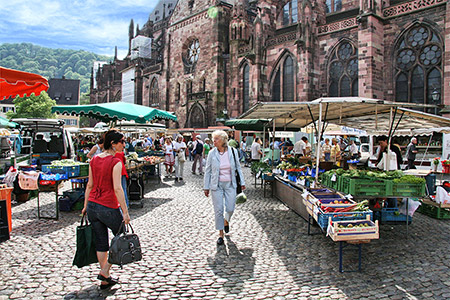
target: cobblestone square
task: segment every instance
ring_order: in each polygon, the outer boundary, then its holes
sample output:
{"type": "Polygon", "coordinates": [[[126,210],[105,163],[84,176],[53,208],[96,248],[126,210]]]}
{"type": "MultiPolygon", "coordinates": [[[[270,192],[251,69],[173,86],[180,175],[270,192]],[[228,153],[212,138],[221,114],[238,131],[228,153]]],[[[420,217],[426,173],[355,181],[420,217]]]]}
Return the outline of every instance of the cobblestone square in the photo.
{"type": "MultiPolygon", "coordinates": [[[[62,212],[58,221],[37,218],[37,201],[33,199],[25,203],[13,205],[13,229],[10,240],[0,243],[0,299],[268,299],[450,299],[450,282],[449,221],[436,220],[416,212],[407,238],[405,225],[382,225],[379,239],[363,246],[363,272],[338,273],[338,244],[322,234],[307,235],[307,222],[274,198],[264,198],[262,188],[253,186],[253,179],[248,168],[242,168],[246,177],[248,202],[237,205],[224,246],[216,246],[217,233],[214,229],[213,209],[210,198],[206,198],[202,191],[202,176],[189,174],[191,163],[187,162],[185,168],[185,182],[175,183],[173,179],[163,179],[160,185],[153,181],[148,181],[143,209],[131,209],[131,222],[141,241],[145,258],[138,263],[127,265],[122,270],[114,265],[111,276],[119,277],[120,283],[109,291],[100,291],[96,278],[98,264],[79,269],[71,265],[75,250],[75,230],[80,220],[79,212],[62,212]]],[[[357,251],[349,249],[344,254],[344,268],[357,268],[357,251]]],[[[44,210],[54,214],[54,193],[42,197],[44,210]]],[[[319,232],[318,226],[312,232],[319,232]]]]}

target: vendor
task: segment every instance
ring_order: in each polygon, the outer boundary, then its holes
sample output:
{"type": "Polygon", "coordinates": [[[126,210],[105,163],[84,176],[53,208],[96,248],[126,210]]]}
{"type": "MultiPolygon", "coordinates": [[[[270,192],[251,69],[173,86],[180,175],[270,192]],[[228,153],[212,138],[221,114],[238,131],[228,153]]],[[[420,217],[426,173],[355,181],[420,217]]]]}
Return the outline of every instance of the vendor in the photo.
{"type": "Polygon", "coordinates": [[[341,149],[336,138],[333,138],[332,140],[332,144],[331,148],[330,157],[331,161],[333,161],[337,162],[337,165],[340,165],[341,151],[341,149]]]}
{"type": "Polygon", "coordinates": [[[356,145],[354,140],[351,140],[350,143],[350,147],[349,151],[350,153],[351,159],[357,159],[359,157],[359,153],[357,145],[356,145]]]}
{"type": "Polygon", "coordinates": [[[103,145],[104,141],[103,138],[100,138],[98,143],[92,147],[92,148],[88,154],[87,155],[88,158],[91,159],[97,155],[99,155],[103,150],[103,145]]]}
{"type": "MultiPolygon", "coordinates": [[[[384,135],[379,137],[378,138],[377,140],[380,147],[377,158],[376,165],[378,165],[380,161],[381,161],[383,157],[383,153],[387,153],[388,137],[384,135]]],[[[399,170],[401,170],[401,165],[403,160],[400,148],[396,145],[392,143],[390,145],[390,150],[396,154],[397,168],[399,170]]]]}

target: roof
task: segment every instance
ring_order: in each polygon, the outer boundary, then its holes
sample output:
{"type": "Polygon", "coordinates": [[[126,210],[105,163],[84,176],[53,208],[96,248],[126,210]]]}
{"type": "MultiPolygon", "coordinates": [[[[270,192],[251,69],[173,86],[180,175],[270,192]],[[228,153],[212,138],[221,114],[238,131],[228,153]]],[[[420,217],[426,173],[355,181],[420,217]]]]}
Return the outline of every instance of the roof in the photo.
{"type": "Polygon", "coordinates": [[[76,79],[56,78],[49,78],[49,84],[50,86],[47,92],[50,98],[56,101],[57,105],[79,105],[80,89],[80,80],[76,79]]]}
{"type": "Polygon", "coordinates": [[[156,23],[162,20],[163,16],[164,6],[165,3],[165,17],[168,18],[172,13],[178,1],[176,0],[160,0],[152,11],[149,16],[149,20],[153,21],[153,23],[156,23]]]}
{"type": "Polygon", "coordinates": [[[394,117],[395,124],[399,130],[411,129],[444,127],[450,125],[450,119],[443,117],[418,111],[410,108],[421,109],[430,107],[435,109],[435,105],[423,105],[411,103],[406,103],[392,102],[375,99],[355,97],[350,97],[346,98],[322,98],[309,102],[264,102],[258,103],[238,118],[243,119],[271,119],[276,125],[276,127],[282,127],[286,130],[293,130],[302,128],[319,120],[320,114],[322,120],[327,122],[368,131],[389,131],[390,127],[390,117],[391,111],[394,117]],[[401,122],[397,126],[397,122],[401,118],[401,122]]]}

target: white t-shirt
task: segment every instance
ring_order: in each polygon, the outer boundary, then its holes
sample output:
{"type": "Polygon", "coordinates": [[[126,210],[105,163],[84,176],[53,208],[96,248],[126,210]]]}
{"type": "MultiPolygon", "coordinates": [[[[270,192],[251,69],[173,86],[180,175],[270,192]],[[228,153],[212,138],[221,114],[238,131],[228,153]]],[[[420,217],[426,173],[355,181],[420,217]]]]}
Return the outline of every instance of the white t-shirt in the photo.
{"type": "Polygon", "coordinates": [[[293,147],[294,154],[299,154],[304,155],[304,150],[306,147],[306,145],[304,141],[302,140],[300,140],[294,144],[294,149],[293,147]]]}
{"type": "Polygon", "coordinates": [[[261,154],[259,152],[261,149],[261,145],[259,143],[255,142],[254,142],[251,147],[251,158],[254,160],[259,160],[261,158],[261,154]]]}
{"type": "MultiPolygon", "coordinates": [[[[184,149],[185,150],[187,147],[185,143],[185,142],[181,141],[183,142],[173,142],[173,147],[175,151],[177,151],[181,149],[184,149]]],[[[180,155],[185,156],[185,151],[180,151],[175,154],[179,157],[180,155]]]]}
{"type": "Polygon", "coordinates": [[[230,160],[228,155],[228,151],[225,151],[224,154],[220,155],[219,153],[220,159],[219,178],[219,182],[228,182],[232,181],[231,174],[231,167],[230,160]]]}
{"type": "Polygon", "coordinates": [[[164,144],[165,154],[172,154],[173,156],[173,152],[174,148],[172,144],[164,144]]]}

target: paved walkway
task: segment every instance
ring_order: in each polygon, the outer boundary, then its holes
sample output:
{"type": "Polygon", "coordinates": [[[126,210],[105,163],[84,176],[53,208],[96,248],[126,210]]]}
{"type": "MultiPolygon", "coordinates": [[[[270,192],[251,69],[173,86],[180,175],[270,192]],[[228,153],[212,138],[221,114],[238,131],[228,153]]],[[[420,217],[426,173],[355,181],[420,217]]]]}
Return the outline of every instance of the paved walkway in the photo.
{"type": "MultiPolygon", "coordinates": [[[[158,188],[150,188],[146,194],[144,208],[131,210],[132,225],[140,237],[145,256],[141,262],[120,268],[113,267],[112,274],[119,277],[121,283],[108,292],[99,291],[97,277],[98,267],[94,265],[80,269],[71,266],[75,248],[75,230],[80,218],[77,212],[62,213],[59,221],[37,219],[36,200],[14,206],[12,239],[0,244],[0,299],[194,299],[264,299],[268,298],[283,299],[450,299],[450,221],[435,220],[416,213],[407,238],[405,226],[382,226],[379,240],[363,246],[363,272],[339,274],[338,269],[338,244],[321,234],[308,236],[306,222],[276,199],[263,197],[261,187],[254,188],[248,167],[244,169],[248,187],[247,193],[249,200],[237,208],[224,246],[216,246],[217,234],[214,229],[213,212],[210,198],[205,198],[202,192],[202,176],[190,174],[190,162],[185,167],[185,183],[175,183],[173,179],[163,181],[158,188]]],[[[358,252],[349,250],[344,259],[348,266],[355,266],[358,252]]],[[[54,201],[49,198],[43,201],[46,209],[51,209],[54,201]]]]}

